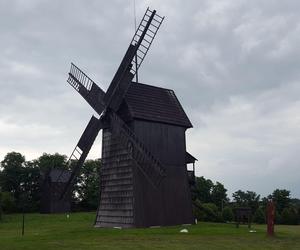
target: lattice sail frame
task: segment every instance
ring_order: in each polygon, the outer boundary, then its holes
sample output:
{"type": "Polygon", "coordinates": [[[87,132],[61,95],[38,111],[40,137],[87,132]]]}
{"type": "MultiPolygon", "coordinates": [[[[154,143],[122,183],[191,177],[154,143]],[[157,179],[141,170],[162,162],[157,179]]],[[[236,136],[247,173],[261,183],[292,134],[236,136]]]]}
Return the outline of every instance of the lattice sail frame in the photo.
{"type": "Polygon", "coordinates": [[[132,62],[133,68],[132,66],[131,72],[135,75],[137,71],[142,63],[160,27],[165,17],[163,17],[157,14],[155,10],[151,11],[148,7],[137,29],[135,34],[132,39],[131,42],[132,45],[137,45],[139,46],[135,56],[132,61],[132,62]]]}

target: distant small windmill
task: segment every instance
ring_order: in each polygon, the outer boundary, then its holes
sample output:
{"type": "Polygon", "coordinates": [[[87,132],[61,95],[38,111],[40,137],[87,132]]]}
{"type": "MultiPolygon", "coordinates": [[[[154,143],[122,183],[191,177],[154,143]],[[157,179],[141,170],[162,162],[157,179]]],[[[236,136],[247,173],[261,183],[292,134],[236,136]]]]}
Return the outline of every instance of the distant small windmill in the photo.
{"type": "Polygon", "coordinates": [[[52,168],[49,165],[49,169],[41,172],[40,177],[41,200],[40,203],[40,213],[59,213],[66,212],[70,211],[71,207],[71,197],[67,195],[64,199],[60,199],[60,195],[64,190],[66,184],[70,178],[71,172],[67,170],[52,168]]]}
{"type": "MultiPolygon", "coordinates": [[[[71,64],[68,82],[89,104],[100,116],[99,118],[92,116],[69,160],[75,159],[77,163],[72,169],[71,175],[60,194],[60,199],[62,203],[71,193],[75,178],[78,174],[98,133],[102,128],[102,160],[100,182],[101,186],[100,195],[100,201],[94,226],[101,227],[139,227],[193,223],[192,206],[186,164],[186,150],[185,131],[192,126],[189,120],[172,90],[131,82],[142,63],[164,18],[148,8],[145,13],[133,37],[126,53],[106,92],[102,89],[75,65],[71,64]]],[[[64,178],[62,173],[57,179],[64,178]]]]}

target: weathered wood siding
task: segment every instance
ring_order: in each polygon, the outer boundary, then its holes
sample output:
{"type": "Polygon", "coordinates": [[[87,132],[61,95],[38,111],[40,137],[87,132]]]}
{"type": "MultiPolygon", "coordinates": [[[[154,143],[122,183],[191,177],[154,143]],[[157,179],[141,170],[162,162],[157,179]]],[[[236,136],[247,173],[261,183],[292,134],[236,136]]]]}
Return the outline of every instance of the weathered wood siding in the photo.
{"type": "Polygon", "coordinates": [[[97,213],[95,224],[96,227],[112,227],[116,226],[127,227],[133,227],[133,201],[134,203],[133,194],[133,175],[131,158],[126,147],[120,145],[118,136],[111,133],[109,129],[103,129],[102,152],[102,160],[100,184],[101,184],[100,202],[97,213]]]}
{"type": "Polygon", "coordinates": [[[101,182],[101,190],[100,203],[97,214],[95,226],[102,227],[111,227],[115,226],[128,227],[141,227],[171,225],[193,223],[191,197],[185,161],[186,161],[185,128],[178,126],[154,122],[136,120],[128,124],[140,140],[162,164],[166,169],[166,175],[159,188],[154,187],[139,167],[133,165],[130,151],[124,145],[120,145],[118,135],[113,135],[108,128],[103,130],[102,153],[101,182]]]}
{"type": "Polygon", "coordinates": [[[185,141],[185,128],[168,124],[136,120],[131,125],[135,133],[144,144],[151,152],[154,156],[158,158],[166,169],[166,176],[160,188],[156,189],[148,182],[146,177],[137,169],[135,169],[134,181],[135,211],[135,222],[136,226],[174,225],[179,224],[193,223],[193,221],[191,197],[185,161],[186,148],[185,141]]]}

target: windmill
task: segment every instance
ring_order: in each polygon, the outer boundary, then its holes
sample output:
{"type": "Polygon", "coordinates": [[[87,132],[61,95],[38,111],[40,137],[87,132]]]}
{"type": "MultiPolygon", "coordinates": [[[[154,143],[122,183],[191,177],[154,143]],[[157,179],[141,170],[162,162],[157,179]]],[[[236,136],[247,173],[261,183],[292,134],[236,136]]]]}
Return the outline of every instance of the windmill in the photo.
{"type": "Polygon", "coordinates": [[[113,78],[105,93],[97,84],[76,66],[72,63],[67,82],[79,93],[98,114],[99,118],[92,116],[88,124],[71,155],[70,160],[75,159],[77,164],[73,166],[71,175],[60,196],[61,202],[70,195],[75,178],[78,174],[98,133],[102,128],[102,153],[100,182],[101,186],[100,195],[100,201],[95,222],[95,227],[143,227],[159,225],[169,225],[189,223],[193,223],[192,207],[186,165],[185,131],[192,126],[175,95],[173,91],[148,85],[133,82],[134,77],[142,63],[164,19],[153,10],[147,9],[113,78]]]}
{"type": "Polygon", "coordinates": [[[72,197],[68,196],[61,200],[60,197],[61,193],[64,189],[66,184],[70,178],[71,172],[65,169],[50,168],[47,170],[41,171],[40,176],[40,186],[41,194],[40,209],[40,213],[60,213],[67,212],[71,210],[71,198],[72,197]]]}

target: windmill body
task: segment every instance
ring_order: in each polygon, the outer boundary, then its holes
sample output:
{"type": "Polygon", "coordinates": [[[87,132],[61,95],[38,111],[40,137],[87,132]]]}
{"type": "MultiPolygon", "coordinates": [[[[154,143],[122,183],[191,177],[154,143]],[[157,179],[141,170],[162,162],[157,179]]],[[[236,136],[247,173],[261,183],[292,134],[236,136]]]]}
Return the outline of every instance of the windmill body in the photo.
{"type": "Polygon", "coordinates": [[[103,91],[100,87],[75,65],[71,64],[68,82],[88,103],[97,113],[100,117],[92,117],[71,155],[69,162],[76,162],[72,167],[72,172],[59,199],[64,199],[69,196],[76,177],[98,133],[102,128],[102,153],[100,202],[94,226],[101,227],[141,227],[193,223],[191,199],[186,162],[186,150],[185,131],[192,126],[189,120],[172,90],[165,89],[138,83],[133,83],[132,81],[143,61],[164,18],[148,8],[145,13],[117,70],[106,92],[103,91]]]}
{"type": "Polygon", "coordinates": [[[96,220],[96,226],[105,227],[121,226],[126,227],[144,227],[162,225],[191,224],[194,220],[192,214],[191,200],[186,165],[186,150],[185,133],[186,129],[192,126],[189,120],[172,90],[165,89],[138,83],[132,83],[119,110],[118,114],[144,145],[161,163],[165,168],[167,175],[157,188],[142,168],[135,164],[132,150],[129,145],[118,143],[121,141],[117,133],[106,127],[103,131],[101,178],[101,198],[96,220]]]}

